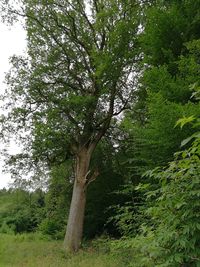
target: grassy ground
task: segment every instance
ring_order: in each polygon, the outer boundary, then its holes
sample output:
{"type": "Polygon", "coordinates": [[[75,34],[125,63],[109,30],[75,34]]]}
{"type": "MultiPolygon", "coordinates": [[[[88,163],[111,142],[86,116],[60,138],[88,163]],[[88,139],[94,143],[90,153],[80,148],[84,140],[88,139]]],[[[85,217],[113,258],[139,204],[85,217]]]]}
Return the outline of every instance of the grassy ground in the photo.
{"type": "Polygon", "coordinates": [[[125,267],[120,258],[111,256],[108,252],[98,250],[91,247],[80,251],[80,252],[72,256],[66,255],[62,248],[62,241],[55,241],[43,240],[36,235],[32,234],[26,235],[18,235],[16,236],[12,235],[0,234],[0,267],[62,267],[116,267],[125,267]]]}

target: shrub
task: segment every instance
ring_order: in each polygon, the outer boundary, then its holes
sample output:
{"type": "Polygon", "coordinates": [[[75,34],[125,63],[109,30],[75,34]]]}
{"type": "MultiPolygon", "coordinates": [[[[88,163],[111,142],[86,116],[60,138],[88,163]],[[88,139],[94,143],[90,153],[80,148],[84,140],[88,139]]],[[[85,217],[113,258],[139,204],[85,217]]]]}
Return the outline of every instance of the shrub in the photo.
{"type": "Polygon", "coordinates": [[[62,222],[59,221],[53,218],[47,218],[42,221],[43,222],[39,225],[38,230],[44,235],[48,235],[52,237],[54,239],[62,239],[64,238],[65,228],[62,222]]]}

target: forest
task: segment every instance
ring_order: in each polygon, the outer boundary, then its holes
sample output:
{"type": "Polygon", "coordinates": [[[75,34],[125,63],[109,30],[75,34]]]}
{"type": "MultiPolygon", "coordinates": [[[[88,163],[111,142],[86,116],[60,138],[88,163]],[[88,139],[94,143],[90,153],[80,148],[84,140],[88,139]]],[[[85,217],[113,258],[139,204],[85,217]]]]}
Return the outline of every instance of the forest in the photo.
{"type": "Polygon", "coordinates": [[[5,112],[0,117],[0,135],[1,143],[8,144],[13,139],[22,146],[21,153],[12,156],[5,150],[0,151],[6,160],[5,169],[12,174],[12,183],[9,188],[0,190],[0,267],[14,266],[125,267],[200,267],[200,0],[22,0],[18,1],[2,0],[0,4],[0,17],[6,23],[11,25],[18,21],[22,22],[27,33],[27,53],[23,56],[13,56],[10,60],[10,69],[5,78],[7,90],[0,98],[5,112]]]}

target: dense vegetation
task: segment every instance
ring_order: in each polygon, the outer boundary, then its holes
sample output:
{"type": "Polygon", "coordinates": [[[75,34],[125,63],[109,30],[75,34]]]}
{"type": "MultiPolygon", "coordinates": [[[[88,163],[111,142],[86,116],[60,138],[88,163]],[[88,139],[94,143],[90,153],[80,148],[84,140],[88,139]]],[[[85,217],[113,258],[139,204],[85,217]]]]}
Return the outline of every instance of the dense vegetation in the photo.
{"type": "MultiPolygon", "coordinates": [[[[21,235],[25,243],[30,236],[30,246],[38,242],[44,247],[49,246],[45,254],[52,250],[59,265],[79,266],[79,260],[85,262],[85,266],[182,267],[200,267],[200,261],[200,100],[200,0],[143,1],[141,8],[136,5],[137,11],[132,19],[128,15],[128,20],[118,26],[109,40],[110,53],[115,57],[124,46],[119,42],[124,27],[134,27],[125,33],[130,35],[125,41],[130,42],[128,50],[124,49],[120,57],[125,57],[127,65],[131,62],[134,67],[133,83],[132,94],[126,107],[122,108],[121,104],[126,93],[121,91],[121,100],[116,104],[123,109],[123,115],[118,119],[110,117],[109,125],[96,146],[90,161],[90,169],[95,171],[98,167],[98,177],[87,188],[87,202],[84,223],[82,250],[75,258],[71,258],[63,252],[59,251],[60,241],[54,241],[64,237],[73,189],[75,157],[69,151],[69,136],[63,139],[63,128],[53,132],[57,125],[58,108],[48,106],[48,113],[40,109],[33,121],[33,155],[19,155],[8,160],[8,165],[15,174],[15,181],[10,189],[0,190],[0,232],[3,239],[10,240],[9,248],[14,238],[19,241],[21,235]],[[22,168],[28,160],[35,167],[34,178],[30,181],[21,179],[20,175],[22,168]],[[44,180],[44,173],[48,178],[45,188],[40,186],[40,174],[44,180]],[[95,259],[87,262],[92,253],[95,259]],[[46,116],[47,122],[45,125],[42,116],[46,116]],[[40,126],[37,120],[39,116],[40,126]]],[[[102,79],[107,80],[107,84],[114,81],[116,68],[112,69],[112,59],[118,68],[121,63],[105,54],[101,58],[105,65],[98,65],[100,58],[96,51],[94,61],[100,69],[95,69],[102,79]]],[[[118,9],[122,10],[131,2],[123,0],[124,6],[117,1],[102,1],[102,3],[108,4],[106,13],[103,8],[99,14],[97,30],[104,28],[104,19],[112,24],[108,17],[112,17],[114,22],[116,18],[113,14],[118,9]]],[[[6,139],[8,131],[6,121],[18,123],[19,128],[23,126],[22,117],[26,120],[25,107],[21,109],[13,109],[7,118],[2,118],[2,136],[6,139]]],[[[90,108],[87,102],[74,97],[71,106],[81,122],[85,122],[90,108]],[[80,108],[85,112],[80,115],[80,108]]],[[[12,72],[8,77],[8,85],[19,90],[18,95],[23,96],[22,87],[13,87],[12,72]]],[[[5,249],[0,246],[0,255],[6,264],[12,264],[6,257],[5,249]]],[[[58,58],[50,57],[46,71],[58,58]]],[[[37,71],[33,76],[31,82],[37,81],[41,74],[37,71]]],[[[31,84],[32,92],[35,87],[40,88],[41,84],[31,84]]],[[[102,96],[106,95],[109,87],[103,88],[102,96]]],[[[16,65],[16,57],[13,62],[16,71],[20,69],[16,65]]],[[[104,121],[105,110],[99,115],[104,121]]],[[[96,113],[93,128],[99,118],[96,113]]],[[[34,266],[27,258],[27,266],[34,266]]],[[[55,97],[49,92],[49,101],[55,97]]],[[[50,264],[43,259],[45,267],[50,264]]],[[[78,65],[77,72],[83,69],[78,65]]],[[[91,1],[99,4],[101,1],[91,1]]],[[[53,89],[59,91],[56,85],[53,89]]],[[[18,78],[25,73],[21,72],[18,78]]]]}

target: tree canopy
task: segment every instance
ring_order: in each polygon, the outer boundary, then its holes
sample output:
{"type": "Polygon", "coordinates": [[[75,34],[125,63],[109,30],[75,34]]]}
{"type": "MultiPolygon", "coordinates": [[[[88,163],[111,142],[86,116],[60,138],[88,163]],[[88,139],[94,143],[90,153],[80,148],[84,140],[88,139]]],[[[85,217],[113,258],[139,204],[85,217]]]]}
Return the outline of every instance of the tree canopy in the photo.
{"type": "Polygon", "coordinates": [[[76,153],[82,146],[96,144],[108,128],[112,117],[117,115],[125,109],[134,95],[134,83],[133,78],[135,67],[134,57],[139,21],[136,15],[140,4],[135,1],[78,1],[21,1],[21,8],[16,10],[8,6],[8,15],[25,17],[25,27],[27,31],[28,50],[26,57],[12,57],[12,63],[13,67],[7,77],[9,88],[4,96],[9,102],[10,111],[5,120],[7,130],[14,130],[17,135],[21,129],[27,128],[31,133],[31,149],[36,156],[54,161],[64,160],[71,153],[76,153]]]}

